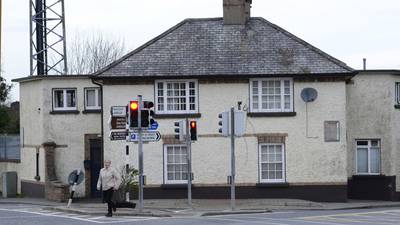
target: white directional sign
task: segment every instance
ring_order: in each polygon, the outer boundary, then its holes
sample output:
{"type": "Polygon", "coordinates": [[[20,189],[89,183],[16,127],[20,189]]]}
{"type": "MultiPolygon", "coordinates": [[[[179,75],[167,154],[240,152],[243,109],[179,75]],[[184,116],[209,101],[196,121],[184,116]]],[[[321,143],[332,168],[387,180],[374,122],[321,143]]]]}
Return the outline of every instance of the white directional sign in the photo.
{"type": "Polygon", "coordinates": [[[126,111],[126,106],[112,106],[111,109],[111,116],[114,117],[125,117],[127,112],[126,111]]]}
{"type": "MultiPolygon", "coordinates": [[[[160,140],[161,139],[161,135],[160,132],[156,131],[143,131],[142,134],[142,141],[145,142],[155,142],[160,140]]],[[[132,132],[134,133],[129,133],[128,141],[133,142],[138,142],[138,133],[136,132],[132,132]]]]}

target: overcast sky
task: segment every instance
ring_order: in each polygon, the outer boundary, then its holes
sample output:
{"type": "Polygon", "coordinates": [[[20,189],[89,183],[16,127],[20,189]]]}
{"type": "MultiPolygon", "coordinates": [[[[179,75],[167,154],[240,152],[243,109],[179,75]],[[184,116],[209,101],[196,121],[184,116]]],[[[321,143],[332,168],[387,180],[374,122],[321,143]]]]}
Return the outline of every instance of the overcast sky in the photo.
{"type": "MultiPolygon", "coordinates": [[[[355,69],[362,69],[362,58],[367,58],[367,69],[400,69],[400,1],[394,0],[253,0],[252,15],[262,17],[278,25],[331,55],[341,60],[355,69]]],[[[66,23],[67,41],[78,34],[88,32],[101,32],[117,39],[124,39],[128,50],[132,50],[186,18],[222,17],[222,0],[65,0],[66,10],[66,23]]],[[[29,0],[3,0],[3,43],[2,56],[4,76],[8,81],[18,77],[29,76],[29,0]]],[[[12,91],[12,100],[19,100],[18,85],[12,91]]]]}

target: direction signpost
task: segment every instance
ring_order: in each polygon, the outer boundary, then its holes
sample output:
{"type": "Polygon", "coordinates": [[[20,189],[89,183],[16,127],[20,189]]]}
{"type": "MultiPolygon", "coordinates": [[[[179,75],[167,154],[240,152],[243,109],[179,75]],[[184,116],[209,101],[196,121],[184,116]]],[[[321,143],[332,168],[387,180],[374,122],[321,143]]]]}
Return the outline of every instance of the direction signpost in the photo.
{"type": "Polygon", "coordinates": [[[128,133],[127,131],[111,131],[109,136],[111,141],[124,140],[126,140],[126,135],[127,137],[128,133]]]}
{"type": "Polygon", "coordinates": [[[111,120],[111,129],[117,129],[122,130],[126,129],[126,118],[124,117],[112,117],[111,120]]]}
{"type": "MultiPolygon", "coordinates": [[[[155,142],[160,140],[161,139],[161,135],[160,132],[156,131],[152,131],[148,130],[146,131],[142,131],[142,141],[145,142],[155,142]]],[[[130,142],[139,142],[139,133],[137,132],[131,132],[133,133],[129,133],[129,136],[127,140],[130,142]]]]}

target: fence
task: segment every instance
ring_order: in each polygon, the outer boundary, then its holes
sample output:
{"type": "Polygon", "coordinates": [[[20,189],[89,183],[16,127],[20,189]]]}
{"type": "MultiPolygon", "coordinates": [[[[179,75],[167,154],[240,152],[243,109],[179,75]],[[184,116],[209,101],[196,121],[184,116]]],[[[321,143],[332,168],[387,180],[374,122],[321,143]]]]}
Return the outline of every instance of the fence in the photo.
{"type": "Polygon", "coordinates": [[[9,134],[3,135],[5,134],[0,134],[0,161],[19,161],[20,159],[20,135],[9,134]]]}

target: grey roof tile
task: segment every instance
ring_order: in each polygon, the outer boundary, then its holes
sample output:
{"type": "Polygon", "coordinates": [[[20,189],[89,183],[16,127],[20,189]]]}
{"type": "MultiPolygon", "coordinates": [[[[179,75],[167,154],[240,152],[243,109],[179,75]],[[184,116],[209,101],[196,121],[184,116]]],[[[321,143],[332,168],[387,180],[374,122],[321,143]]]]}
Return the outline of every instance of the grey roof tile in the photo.
{"type": "Polygon", "coordinates": [[[99,77],[147,77],[190,76],[244,75],[321,74],[351,73],[355,71],[342,62],[332,57],[279,27],[262,18],[251,18],[246,25],[223,25],[223,18],[210,18],[208,19],[187,19],[103,69],[96,74],[99,77]]]}

